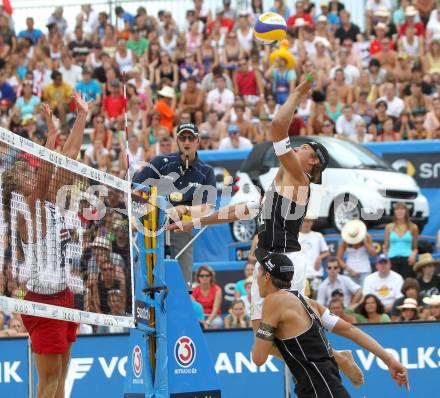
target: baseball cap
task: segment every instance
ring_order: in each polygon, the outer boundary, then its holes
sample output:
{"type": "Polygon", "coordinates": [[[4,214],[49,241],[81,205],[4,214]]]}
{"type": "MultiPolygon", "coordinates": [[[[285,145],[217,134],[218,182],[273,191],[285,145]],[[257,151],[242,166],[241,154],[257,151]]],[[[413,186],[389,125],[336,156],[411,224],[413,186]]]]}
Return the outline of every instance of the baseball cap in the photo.
{"type": "Polygon", "coordinates": [[[186,131],[190,132],[192,134],[197,137],[199,136],[199,131],[197,127],[197,126],[192,123],[183,123],[185,124],[180,124],[177,129],[176,134],[178,136],[182,133],[186,131]]]}
{"type": "Polygon", "coordinates": [[[261,248],[257,248],[255,251],[255,255],[258,261],[264,268],[268,272],[274,277],[287,282],[291,282],[294,272],[294,265],[292,261],[284,254],[271,252],[261,248]]]}
{"type": "Polygon", "coordinates": [[[320,184],[322,183],[322,173],[326,168],[328,165],[329,161],[329,157],[327,149],[321,144],[315,141],[307,141],[306,144],[310,146],[315,152],[320,161],[322,168],[321,173],[317,182],[315,183],[320,184]]]}
{"type": "Polygon", "coordinates": [[[228,128],[228,133],[231,134],[236,133],[240,131],[239,127],[235,124],[230,124],[228,128]]]}
{"type": "Polygon", "coordinates": [[[376,258],[376,263],[381,262],[388,262],[389,260],[388,256],[384,253],[379,254],[376,258]]]}
{"type": "Polygon", "coordinates": [[[342,290],[343,289],[337,288],[339,289],[334,289],[331,294],[331,297],[333,297],[337,295],[345,296],[344,295],[344,294],[342,290]]]}

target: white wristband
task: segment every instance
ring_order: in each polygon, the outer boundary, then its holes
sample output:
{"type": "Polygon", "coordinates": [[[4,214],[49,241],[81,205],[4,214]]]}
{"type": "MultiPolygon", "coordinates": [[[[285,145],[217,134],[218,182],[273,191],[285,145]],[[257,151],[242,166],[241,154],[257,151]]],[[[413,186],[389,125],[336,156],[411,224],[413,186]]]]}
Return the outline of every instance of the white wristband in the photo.
{"type": "Polygon", "coordinates": [[[291,150],[290,141],[289,137],[286,137],[286,138],[282,140],[277,142],[273,142],[273,144],[275,151],[276,156],[281,156],[287,153],[291,150]]]}
{"type": "Polygon", "coordinates": [[[321,319],[323,325],[327,330],[332,331],[334,327],[340,318],[337,316],[331,313],[329,309],[326,309],[326,310],[322,316],[321,319]]]}

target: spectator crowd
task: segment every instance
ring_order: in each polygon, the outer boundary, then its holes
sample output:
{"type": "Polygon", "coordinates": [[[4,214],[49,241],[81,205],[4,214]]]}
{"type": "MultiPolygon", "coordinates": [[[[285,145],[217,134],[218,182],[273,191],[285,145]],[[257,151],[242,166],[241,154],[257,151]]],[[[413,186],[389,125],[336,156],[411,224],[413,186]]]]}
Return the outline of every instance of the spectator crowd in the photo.
{"type": "MultiPolygon", "coordinates": [[[[176,151],[175,128],[179,123],[194,122],[200,129],[200,150],[246,149],[270,139],[270,122],[287,97],[288,90],[310,73],[315,77],[313,94],[301,102],[289,128],[289,135],[325,135],[358,142],[440,139],[440,5],[434,1],[402,0],[367,0],[365,28],[363,32],[353,21],[343,2],[335,0],[275,0],[270,9],[263,9],[262,1],[239,2],[237,8],[228,0],[219,0],[216,9],[209,9],[203,0],[194,0],[183,21],[176,21],[172,11],[165,9],[152,16],[142,5],[132,14],[117,5],[113,15],[95,11],[90,4],[83,5],[79,14],[72,19],[58,6],[49,18],[44,32],[35,28],[31,15],[26,20],[26,30],[16,31],[13,17],[0,7],[0,126],[40,144],[45,142],[47,128],[39,108],[42,101],[50,104],[58,121],[57,147],[64,145],[74,119],[75,107],[71,97],[73,90],[83,93],[92,106],[84,143],[79,160],[90,166],[123,178],[127,154],[133,172],[157,155],[176,151]],[[284,16],[288,26],[287,38],[275,46],[263,46],[254,40],[252,25],[259,14],[272,10],[284,16]],[[124,113],[127,108],[128,154],[124,149],[125,122],[124,113]]],[[[405,205],[396,206],[395,221],[386,227],[383,253],[373,262],[375,269],[372,274],[371,259],[377,255],[371,238],[360,223],[342,233],[342,243],[336,257],[331,259],[324,238],[312,230],[313,217],[304,222],[300,239],[308,261],[308,294],[354,322],[383,322],[391,320],[439,319],[440,280],[435,271],[436,261],[418,254],[417,248],[418,230],[409,219],[405,205]],[[323,280],[325,263],[328,276],[323,280]]],[[[127,247],[122,220],[112,231],[107,223],[95,225],[89,234],[90,254],[87,269],[97,262],[99,280],[87,282],[106,292],[90,297],[86,304],[98,311],[123,315],[129,299],[122,253],[127,247]],[[93,249],[100,248],[105,255],[94,254],[93,249]]],[[[226,318],[220,316],[222,293],[216,284],[214,271],[205,266],[197,271],[193,298],[205,327],[249,327],[249,279],[244,279],[237,287],[237,295],[226,318]]],[[[10,324],[8,330],[21,330],[12,314],[0,314],[0,326],[10,324]]],[[[6,283],[8,267],[4,267],[1,289],[19,297],[22,292],[6,283]]],[[[110,192],[108,201],[122,202],[117,192],[110,192]]],[[[252,276],[248,263],[245,277],[252,276]]]]}
{"type": "MultiPolygon", "coordinates": [[[[299,237],[302,251],[306,259],[306,271],[307,281],[305,295],[314,299],[348,322],[355,324],[370,323],[421,321],[440,321],[440,260],[435,259],[430,252],[418,252],[419,243],[417,229],[408,217],[408,208],[402,203],[398,203],[395,208],[393,221],[386,225],[382,252],[378,252],[377,248],[364,223],[359,220],[352,220],[345,224],[341,232],[341,239],[336,255],[331,257],[329,248],[322,234],[313,230],[314,216],[308,212],[301,227],[299,237]]],[[[245,279],[238,281],[235,285],[235,298],[229,298],[230,304],[229,312],[223,320],[220,311],[222,296],[222,288],[215,283],[215,272],[209,266],[202,266],[197,272],[196,277],[197,288],[193,290],[193,299],[202,306],[200,321],[204,327],[213,328],[247,327],[249,321],[252,277],[256,260],[253,254],[254,244],[244,269],[245,279]]]]}

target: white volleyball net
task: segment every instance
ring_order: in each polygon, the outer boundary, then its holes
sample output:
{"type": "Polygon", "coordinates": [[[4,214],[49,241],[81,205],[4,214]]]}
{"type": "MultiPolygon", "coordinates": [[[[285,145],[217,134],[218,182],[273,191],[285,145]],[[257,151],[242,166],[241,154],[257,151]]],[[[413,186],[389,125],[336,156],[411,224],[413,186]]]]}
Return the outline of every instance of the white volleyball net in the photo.
{"type": "Polygon", "coordinates": [[[90,167],[40,146],[6,130],[0,130],[0,311],[72,321],[102,326],[125,327],[134,327],[131,240],[126,200],[129,187],[128,182],[90,167]]]}

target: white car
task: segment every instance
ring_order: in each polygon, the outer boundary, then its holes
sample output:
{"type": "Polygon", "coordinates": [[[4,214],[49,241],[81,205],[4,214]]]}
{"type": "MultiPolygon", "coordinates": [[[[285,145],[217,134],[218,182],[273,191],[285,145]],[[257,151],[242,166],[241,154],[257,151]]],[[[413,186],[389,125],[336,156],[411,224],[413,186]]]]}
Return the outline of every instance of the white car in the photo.
{"type": "MultiPolygon", "coordinates": [[[[293,146],[298,146],[311,139],[321,143],[327,148],[330,158],[329,164],[323,175],[322,185],[311,184],[311,195],[308,210],[317,217],[316,228],[333,227],[339,231],[349,219],[362,219],[369,225],[386,223],[392,219],[393,205],[397,202],[405,202],[410,209],[412,221],[418,225],[421,231],[428,221],[429,207],[427,199],[421,192],[414,179],[393,169],[382,159],[362,146],[355,143],[330,137],[318,136],[314,137],[296,137],[291,140],[293,146]]],[[[235,193],[231,199],[231,204],[241,203],[258,200],[274,180],[279,164],[271,142],[256,145],[243,163],[235,179],[235,193]]],[[[232,235],[236,241],[246,241],[251,240],[256,231],[255,219],[250,221],[237,221],[232,224],[232,235]]]]}

